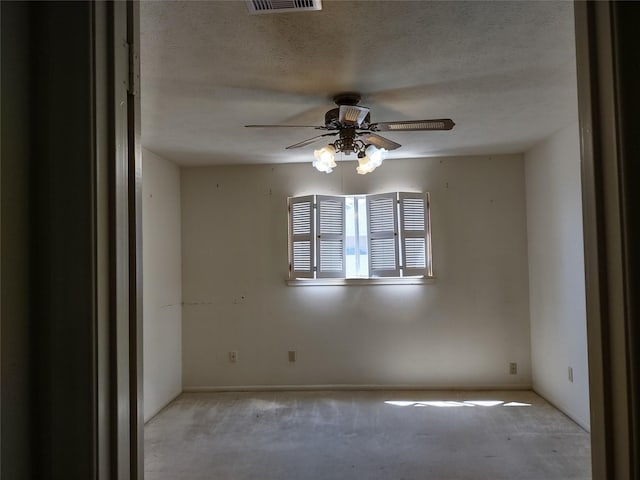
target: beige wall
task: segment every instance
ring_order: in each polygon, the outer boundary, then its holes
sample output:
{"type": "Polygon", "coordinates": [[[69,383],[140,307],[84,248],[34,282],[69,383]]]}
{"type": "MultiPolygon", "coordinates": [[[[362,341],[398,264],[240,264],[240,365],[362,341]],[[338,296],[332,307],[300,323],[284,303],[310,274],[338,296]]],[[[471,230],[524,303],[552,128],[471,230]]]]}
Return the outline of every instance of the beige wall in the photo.
{"type": "Polygon", "coordinates": [[[143,280],[144,420],[148,420],[182,391],[181,333],[182,329],[181,240],[180,183],[180,170],[176,165],[148,151],[143,149],[143,280]]]}
{"type": "Polygon", "coordinates": [[[579,140],[578,127],[576,122],[525,153],[530,290],[530,306],[533,386],[535,390],[585,428],[589,429],[589,406],[584,269],[579,140]],[[573,368],[573,382],[568,381],[568,367],[573,368]]]}
{"type": "Polygon", "coordinates": [[[502,386],[527,386],[531,385],[527,256],[523,158],[519,156],[387,160],[373,175],[357,176],[354,161],[341,163],[331,175],[321,174],[306,164],[182,168],[183,342],[183,375],[185,388],[266,385],[401,385],[463,387],[502,386]],[[286,287],[287,268],[287,196],[314,193],[336,194],[377,193],[400,190],[431,192],[435,285],[286,287]],[[518,362],[519,375],[509,375],[508,362],[518,362]],[[287,350],[299,352],[296,364],[287,362],[287,350]],[[228,351],[239,351],[238,363],[228,362],[228,351]]]}

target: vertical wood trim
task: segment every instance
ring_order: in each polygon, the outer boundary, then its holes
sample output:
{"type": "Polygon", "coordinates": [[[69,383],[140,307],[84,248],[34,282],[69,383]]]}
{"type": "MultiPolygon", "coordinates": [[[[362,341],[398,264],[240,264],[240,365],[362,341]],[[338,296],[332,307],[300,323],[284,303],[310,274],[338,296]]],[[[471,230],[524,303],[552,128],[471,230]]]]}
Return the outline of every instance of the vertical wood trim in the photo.
{"type": "Polygon", "coordinates": [[[611,420],[606,418],[608,410],[606,406],[609,400],[605,393],[609,388],[608,381],[605,375],[605,363],[606,342],[602,340],[605,332],[601,323],[604,312],[601,297],[598,271],[605,264],[598,247],[602,240],[602,233],[597,220],[603,215],[599,211],[602,194],[598,180],[601,176],[599,165],[594,162],[595,139],[593,132],[598,117],[591,100],[595,98],[591,78],[595,69],[591,56],[593,41],[590,37],[593,26],[593,19],[586,2],[574,2],[576,41],[576,50],[581,161],[584,245],[586,302],[587,316],[590,411],[592,474],[595,479],[610,479],[611,454],[606,426],[611,420]]]}
{"type": "Polygon", "coordinates": [[[2,323],[1,328],[1,361],[2,399],[1,432],[2,461],[0,465],[0,476],[4,478],[32,478],[37,469],[29,457],[35,445],[37,420],[32,410],[36,401],[35,360],[38,354],[34,344],[33,311],[34,306],[31,298],[32,272],[31,246],[33,239],[31,220],[31,183],[33,176],[31,153],[33,145],[31,126],[31,71],[33,62],[30,57],[31,45],[30,5],[23,2],[0,2],[1,69],[1,156],[2,179],[1,194],[1,232],[2,238],[0,294],[2,323]]]}
{"type": "Polygon", "coordinates": [[[127,37],[130,48],[130,69],[129,76],[133,84],[129,85],[128,102],[128,118],[129,184],[129,325],[130,346],[129,351],[130,381],[130,475],[131,479],[143,480],[144,474],[144,423],[143,400],[143,348],[142,253],[142,163],[141,140],[141,113],[139,87],[139,74],[140,6],[138,1],[127,0],[127,37]]]}
{"type": "Polygon", "coordinates": [[[95,131],[96,123],[94,107],[94,3],[30,3],[31,47],[32,72],[30,82],[31,114],[30,123],[32,176],[31,185],[33,243],[30,247],[33,280],[30,294],[33,306],[33,327],[39,333],[33,338],[37,389],[33,414],[37,434],[33,451],[28,453],[37,471],[32,478],[91,479],[97,476],[96,343],[96,309],[95,192],[95,131]]]}
{"type": "Polygon", "coordinates": [[[94,116],[96,124],[95,128],[96,136],[94,149],[96,153],[95,182],[96,187],[94,213],[95,211],[96,287],[96,314],[97,322],[95,339],[96,359],[97,434],[97,474],[99,480],[107,480],[111,478],[111,452],[112,448],[111,407],[112,387],[110,379],[111,372],[110,357],[110,276],[109,272],[110,246],[110,219],[109,215],[110,201],[110,160],[112,150],[110,146],[110,93],[113,87],[113,79],[110,74],[109,41],[109,23],[111,18],[106,2],[95,2],[93,21],[95,30],[93,67],[95,72],[94,116]]]}
{"type": "Polygon", "coordinates": [[[637,90],[640,79],[640,59],[637,49],[638,36],[637,27],[640,21],[640,12],[637,5],[626,2],[613,2],[611,6],[615,85],[616,129],[618,155],[618,165],[617,176],[619,192],[621,233],[621,242],[623,297],[626,361],[628,415],[630,476],[634,479],[640,479],[640,391],[640,329],[638,325],[640,309],[640,300],[637,294],[640,274],[638,251],[640,239],[640,216],[638,207],[640,200],[636,183],[640,172],[638,165],[638,156],[640,152],[640,141],[638,137],[638,129],[640,125],[637,115],[640,104],[637,90]]]}
{"type": "Polygon", "coordinates": [[[129,350],[130,338],[130,289],[129,264],[130,260],[129,243],[129,166],[128,85],[127,3],[123,2],[110,2],[112,17],[112,28],[111,47],[113,54],[113,69],[114,80],[111,105],[113,110],[113,137],[111,142],[114,147],[114,152],[111,175],[111,288],[111,362],[113,387],[112,436],[112,476],[120,480],[130,480],[131,447],[130,374],[129,350]]]}
{"type": "MultiPolygon", "coordinates": [[[[2,408],[2,312],[2,295],[0,294],[0,480],[2,476],[2,414],[1,416],[2,408]]],[[[2,34],[2,6],[0,3],[0,112],[2,111],[2,34]]],[[[2,125],[1,119],[2,115],[0,114],[0,226],[2,221],[1,207],[2,189],[2,125]]],[[[2,244],[1,227],[0,230],[0,253],[2,250],[2,244]]],[[[2,291],[2,285],[1,281],[2,275],[0,274],[0,292],[2,291]]],[[[2,271],[2,261],[0,256],[0,273],[2,271]]]]}
{"type": "Polygon", "coordinates": [[[33,405],[28,405],[33,432],[33,444],[16,450],[27,459],[33,474],[25,473],[21,478],[45,478],[126,480],[131,472],[129,356],[129,230],[130,226],[127,86],[128,80],[127,11],[120,2],[28,2],[20,5],[26,15],[25,23],[29,28],[27,40],[21,43],[29,71],[23,86],[29,89],[29,101],[21,101],[16,108],[28,114],[28,152],[22,165],[29,170],[28,189],[29,214],[22,217],[28,220],[32,239],[25,243],[31,280],[27,294],[33,309],[28,318],[33,336],[29,338],[30,360],[34,364],[25,375],[33,375],[33,405]],[[118,44],[119,33],[125,41],[118,44]]]}
{"type": "Polygon", "coordinates": [[[616,70],[611,9],[613,5],[608,2],[575,2],[575,15],[580,133],[582,165],[583,208],[590,394],[592,441],[592,474],[595,479],[627,480],[632,478],[633,443],[630,434],[630,391],[628,329],[629,313],[626,308],[624,293],[626,289],[624,239],[625,233],[621,215],[619,138],[618,134],[616,70]]]}

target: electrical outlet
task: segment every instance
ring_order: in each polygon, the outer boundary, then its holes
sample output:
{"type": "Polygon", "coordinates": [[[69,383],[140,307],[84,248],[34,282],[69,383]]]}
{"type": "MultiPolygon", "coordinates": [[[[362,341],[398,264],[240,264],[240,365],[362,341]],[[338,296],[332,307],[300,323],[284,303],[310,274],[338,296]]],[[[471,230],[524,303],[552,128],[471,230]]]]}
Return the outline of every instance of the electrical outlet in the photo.
{"type": "Polygon", "coordinates": [[[236,351],[230,351],[229,354],[229,362],[234,363],[236,363],[238,359],[238,352],[236,351]]]}
{"type": "Polygon", "coordinates": [[[297,358],[297,352],[295,351],[288,351],[288,358],[289,362],[296,362],[297,358]]]}
{"type": "Polygon", "coordinates": [[[573,383],[573,371],[572,367],[568,367],[568,378],[569,382],[573,383]]]}
{"type": "Polygon", "coordinates": [[[509,365],[509,373],[512,375],[516,375],[517,373],[517,363],[515,362],[511,362],[509,365]]]}

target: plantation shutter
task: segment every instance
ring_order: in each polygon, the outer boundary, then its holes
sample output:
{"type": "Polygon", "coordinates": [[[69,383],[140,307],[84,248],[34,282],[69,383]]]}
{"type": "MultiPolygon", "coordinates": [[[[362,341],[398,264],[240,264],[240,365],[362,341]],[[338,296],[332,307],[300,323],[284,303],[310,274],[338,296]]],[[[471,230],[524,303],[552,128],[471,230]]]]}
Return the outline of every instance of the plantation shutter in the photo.
{"type": "Polygon", "coordinates": [[[420,193],[400,193],[400,230],[403,272],[403,276],[429,275],[431,270],[430,260],[429,225],[428,194],[420,193]]]}
{"type": "Polygon", "coordinates": [[[316,234],[317,238],[317,278],[344,278],[346,275],[345,252],[345,197],[323,196],[317,196],[316,234]]]}
{"type": "Polygon", "coordinates": [[[370,277],[384,277],[399,276],[400,272],[399,265],[397,223],[397,193],[387,193],[389,194],[370,195],[366,196],[367,205],[368,225],[369,267],[370,277]]]}
{"type": "Polygon", "coordinates": [[[314,225],[314,195],[308,196],[289,198],[289,241],[290,249],[289,253],[290,263],[290,278],[314,278],[314,225]]]}

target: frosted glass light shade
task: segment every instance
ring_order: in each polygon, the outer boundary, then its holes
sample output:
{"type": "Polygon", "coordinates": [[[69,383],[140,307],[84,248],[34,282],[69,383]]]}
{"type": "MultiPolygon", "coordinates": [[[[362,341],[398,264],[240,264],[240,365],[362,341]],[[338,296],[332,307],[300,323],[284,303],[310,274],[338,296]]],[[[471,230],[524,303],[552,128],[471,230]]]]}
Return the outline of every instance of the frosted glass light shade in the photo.
{"type": "Polygon", "coordinates": [[[357,173],[363,175],[374,171],[378,167],[382,164],[383,160],[387,157],[388,153],[387,149],[381,148],[380,149],[370,144],[365,150],[365,156],[358,159],[359,166],[356,169],[357,173]]]}
{"type": "Polygon", "coordinates": [[[363,175],[372,172],[376,168],[371,162],[370,158],[367,156],[360,158],[358,160],[359,165],[357,166],[356,170],[358,174],[363,175]]]}
{"type": "Polygon", "coordinates": [[[388,154],[387,150],[383,148],[378,148],[370,144],[365,150],[366,155],[369,157],[370,161],[374,166],[375,169],[382,164],[383,160],[387,158],[388,154]]]}
{"type": "Polygon", "coordinates": [[[314,151],[314,159],[312,164],[318,171],[327,173],[331,173],[334,167],[336,167],[335,158],[336,149],[330,144],[320,149],[314,151]]]}

